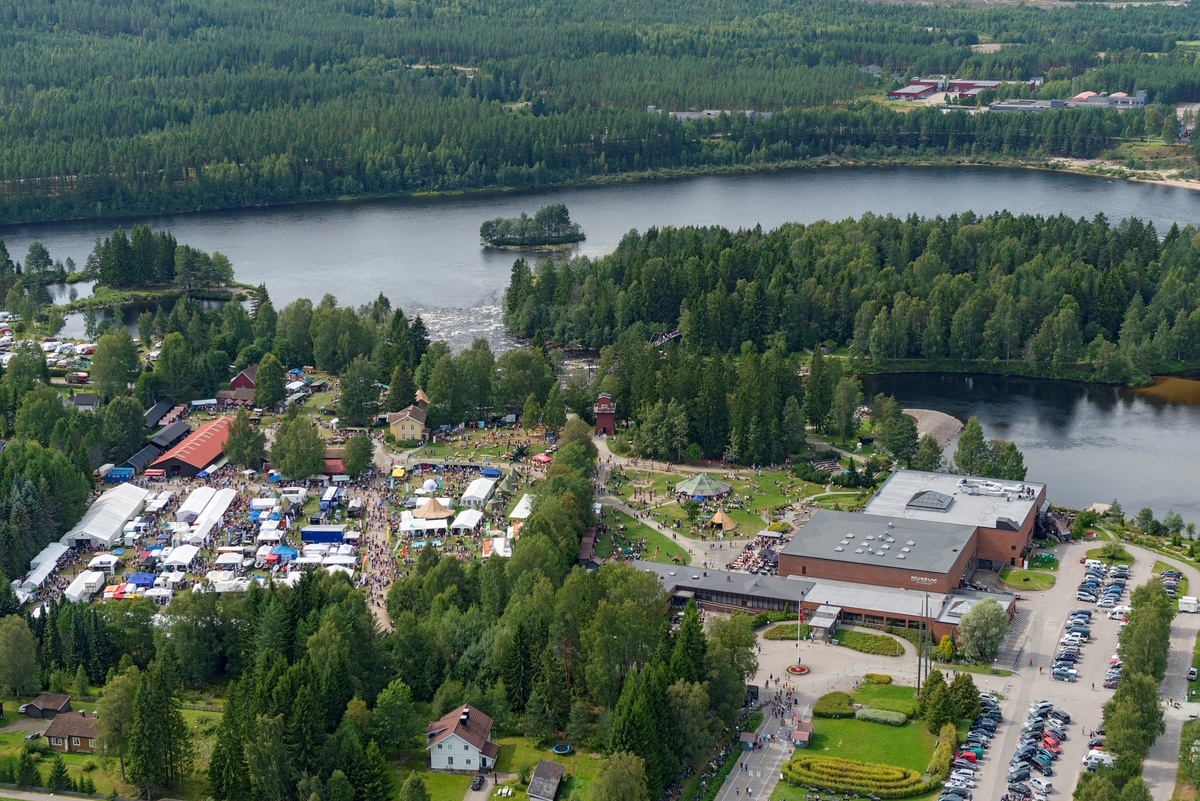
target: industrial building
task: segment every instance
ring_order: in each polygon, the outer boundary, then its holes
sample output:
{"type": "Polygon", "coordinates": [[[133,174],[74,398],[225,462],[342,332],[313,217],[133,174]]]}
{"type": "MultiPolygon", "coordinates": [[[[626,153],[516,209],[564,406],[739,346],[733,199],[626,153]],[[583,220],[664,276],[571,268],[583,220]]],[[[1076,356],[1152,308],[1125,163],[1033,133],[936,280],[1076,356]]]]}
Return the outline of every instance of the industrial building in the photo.
{"type": "Polygon", "coordinates": [[[167,477],[183,476],[188,477],[195,477],[207,467],[216,463],[221,456],[224,445],[227,439],[231,417],[221,417],[203,425],[153,462],[153,468],[164,470],[167,477]]]}
{"type": "Polygon", "coordinates": [[[1015,565],[1030,546],[1039,520],[1049,508],[1044,484],[1019,483],[920,471],[898,470],[888,478],[860,513],[843,513],[820,510],[795,535],[779,554],[779,575],[827,579],[907,589],[929,589],[944,593],[963,585],[977,568],[997,570],[1006,565],[1015,565]]]}
{"type": "Polygon", "coordinates": [[[797,576],[785,578],[640,561],[634,561],[634,569],[657,574],[673,607],[682,607],[692,599],[705,609],[726,612],[742,611],[752,614],[763,611],[802,611],[804,620],[817,637],[831,637],[839,625],[858,625],[883,629],[932,630],[937,638],[956,635],[958,620],[974,603],[987,598],[995,599],[1010,616],[1015,610],[1015,596],[955,588],[948,592],[866,585],[820,578],[811,581],[797,576]]]}

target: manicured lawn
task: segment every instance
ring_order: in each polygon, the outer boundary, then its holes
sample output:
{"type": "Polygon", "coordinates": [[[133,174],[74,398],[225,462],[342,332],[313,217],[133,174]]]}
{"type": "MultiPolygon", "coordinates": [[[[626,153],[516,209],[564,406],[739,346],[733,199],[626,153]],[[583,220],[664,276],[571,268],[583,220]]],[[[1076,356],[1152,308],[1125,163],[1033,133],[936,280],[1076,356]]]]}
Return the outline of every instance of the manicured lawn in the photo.
{"type": "Polygon", "coordinates": [[[870,654],[888,656],[901,656],[904,650],[901,644],[891,636],[871,634],[863,632],[839,629],[834,636],[840,646],[861,652],[870,654]]]}
{"type": "Polygon", "coordinates": [[[1011,588],[1021,590],[1045,590],[1054,586],[1056,582],[1056,576],[1044,571],[1023,570],[1011,567],[1004,567],[1000,573],[1000,582],[1011,588]]]}
{"type": "MultiPolygon", "coordinates": [[[[612,524],[615,516],[615,521],[626,526],[623,536],[632,540],[646,539],[646,551],[638,558],[663,563],[673,563],[672,556],[681,556],[683,565],[690,563],[690,556],[687,552],[687,539],[676,541],[623,513],[610,508],[605,511],[606,523],[612,524]]],[[[606,533],[597,539],[595,553],[598,559],[606,558],[612,553],[614,546],[614,539],[611,533],[606,533]]]]}
{"type": "Polygon", "coordinates": [[[1042,570],[1057,571],[1059,566],[1059,561],[1052,553],[1037,553],[1029,561],[1029,570],[1042,570]]]}
{"type": "MultiPolygon", "coordinates": [[[[470,775],[424,771],[419,774],[424,782],[430,801],[462,801],[472,779],[470,775]]],[[[397,787],[406,780],[411,770],[400,770],[397,774],[397,787]]]]}
{"type": "MultiPolygon", "coordinates": [[[[793,787],[783,782],[779,782],[770,797],[772,801],[806,801],[805,796],[812,792],[802,787],[793,787]]],[[[906,798],[905,801],[933,801],[940,796],[940,789],[923,795],[906,798]]],[[[823,793],[827,796],[831,793],[823,793]]]]}
{"type": "MultiPolygon", "coordinates": [[[[1157,575],[1163,571],[1171,569],[1179,570],[1179,566],[1160,561],[1156,561],[1152,569],[1154,574],[1157,575]]],[[[1177,589],[1176,598],[1182,597],[1188,595],[1188,591],[1189,583],[1187,577],[1184,576],[1179,579],[1177,589]]]]}
{"type": "Polygon", "coordinates": [[[937,663],[935,667],[943,672],[948,674],[953,671],[966,672],[977,674],[995,675],[1002,677],[1011,676],[1013,671],[1006,669],[996,669],[994,672],[990,665],[937,663]]]}
{"type": "Polygon", "coordinates": [[[897,766],[923,772],[928,765],[933,753],[936,737],[926,732],[918,722],[896,727],[850,719],[828,719],[818,718],[813,721],[814,731],[808,748],[809,752],[859,761],[897,766]]]}
{"type": "Polygon", "coordinates": [[[877,699],[897,700],[907,702],[915,702],[914,696],[915,688],[908,686],[893,684],[877,684],[864,681],[859,686],[851,695],[856,703],[862,703],[871,706],[870,702],[877,699]]]}
{"type": "Polygon", "coordinates": [[[801,637],[807,637],[811,628],[807,624],[803,625],[796,623],[781,623],[771,627],[767,631],[762,634],[763,639],[779,641],[780,640],[789,640],[794,641],[801,637]]]}
{"type": "Polygon", "coordinates": [[[559,763],[565,767],[564,784],[559,791],[559,798],[587,798],[588,786],[598,773],[602,762],[602,758],[594,758],[577,749],[567,756],[556,755],[549,749],[538,749],[524,737],[505,737],[497,740],[500,746],[495,768],[499,772],[509,772],[516,773],[521,766],[528,766],[531,770],[541,758],[559,763]]]}
{"type": "Polygon", "coordinates": [[[1102,548],[1089,549],[1085,554],[1086,559],[1093,559],[1103,561],[1107,564],[1113,565],[1118,564],[1131,565],[1133,561],[1133,557],[1127,553],[1125,556],[1114,559],[1107,559],[1101,555],[1102,548]]]}

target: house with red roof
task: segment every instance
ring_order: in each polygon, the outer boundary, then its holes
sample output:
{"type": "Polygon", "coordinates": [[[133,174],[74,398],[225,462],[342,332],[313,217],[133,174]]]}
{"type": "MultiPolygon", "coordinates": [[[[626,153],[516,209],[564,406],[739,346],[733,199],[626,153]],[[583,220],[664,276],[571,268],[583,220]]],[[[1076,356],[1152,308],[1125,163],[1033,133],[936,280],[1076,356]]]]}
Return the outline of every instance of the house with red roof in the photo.
{"type": "Polygon", "coordinates": [[[222,454],[224,445],[227,440],[232,417],[224,416],[201,426],[153,462],[152,468],[165,470],[166,477],[193,477],[218,460],[222,454]]]}
{"type": "Polygon", "coordinates": [[[498,744],[489,741],[494,720],[468,704],[454,710],[428,726],[426,749],[430,754],[431,769],[436,770],[477,772],[493,767],[499,748],[498,744]]]}

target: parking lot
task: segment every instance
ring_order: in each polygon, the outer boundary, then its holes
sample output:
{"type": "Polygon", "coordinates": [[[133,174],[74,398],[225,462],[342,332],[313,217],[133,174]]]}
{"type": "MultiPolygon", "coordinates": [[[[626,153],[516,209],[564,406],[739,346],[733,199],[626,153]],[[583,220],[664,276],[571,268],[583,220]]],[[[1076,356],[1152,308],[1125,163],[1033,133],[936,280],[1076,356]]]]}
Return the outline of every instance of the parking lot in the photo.
{"type": "MultiPolygon", "coordinates": [[[[1071,723],[1066,728],[1068,739],[1060,744],[1061,756],[1053,765],[1054,775],[1048,778],[1054,788],[1051,796],[1069,797],[1083,767],[1082,761],[1088,750],[1088,733],[1101,726],[1102,706],[1114,692],[1102,686],[1111,658],[1116,652],[1120,621],[1107,619],[1106,610],[1097,609],[1095,604],[1076,600],[1077,587],[1085,576],[1085,567],[1078,562],[1088,545],[1082,543],[1058,549],[1062,559],[1055,588],[1024,596],[1021,605],[1030,612],[1032,617],[1019,659],[1018,672],[1010,681],[1005,701],[1000,705],[1006,718],[986,755],[982,780],[977,781],[984,798],[999,799],[1007,789],[1008,764],[1020,738],[1020,731],[1032,701],[1043,698],[1071,715],[1071,723]],[[1089,639],[1080,646],[1080,656],[1075,665],[1077,680],[1072,683],[1052,680],[1051,671],[1068,616],[1075,608],[1092,611],[1089,639]]],[[[1131,569],[1130,588],[1149,578],[1149,564],[1136,559],[1131,569]]],[[[1127,591],[1122,597],[1121,604],[1129,600],[1127,591]]]]}

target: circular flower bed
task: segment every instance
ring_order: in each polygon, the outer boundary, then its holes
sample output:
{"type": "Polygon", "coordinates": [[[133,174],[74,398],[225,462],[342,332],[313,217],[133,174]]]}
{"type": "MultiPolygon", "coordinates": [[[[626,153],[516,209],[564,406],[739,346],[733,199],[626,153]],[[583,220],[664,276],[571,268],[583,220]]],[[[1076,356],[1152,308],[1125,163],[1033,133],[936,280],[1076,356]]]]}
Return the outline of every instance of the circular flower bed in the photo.
{"type": "Polygon", "coordinates": [[[792,665],[787,668],[788,672],[793,675],[804,675],[809,673],[809,668],[803,665],[792,665]]]}

